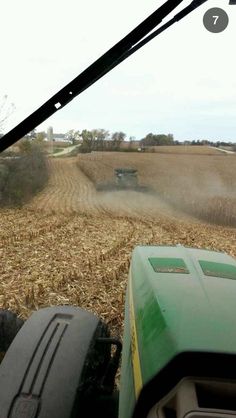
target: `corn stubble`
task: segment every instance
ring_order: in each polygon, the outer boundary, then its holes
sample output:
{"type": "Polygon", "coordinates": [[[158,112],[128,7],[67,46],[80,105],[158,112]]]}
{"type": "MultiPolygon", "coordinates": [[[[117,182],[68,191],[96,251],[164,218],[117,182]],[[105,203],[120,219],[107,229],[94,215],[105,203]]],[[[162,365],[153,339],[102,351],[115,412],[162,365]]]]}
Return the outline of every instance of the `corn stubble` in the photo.
{"type": "MultiPolygon", "coordinates": [[[[50,180],[47,188],[22,209],[1,210],[0,251],[1,262],[0,267],[0,306],[14,311],[23,318],[27,318],[33,310],[52,305],[73,305],[82,307],[100,316],[110,324],[114,334],[122,332],[125,292],[131,252],[135,245],[158,245],[162,244],[173,245],[179,244],[225,251],[236,258],[236,240],[235,229],[231,226],[219,226],[192,217],[192,212],[188,210],[188,216],[175,209],[168,198],[160,199],[165,193],[169,196],[174,193],[175,188],[171,181],[175,172],[180,171],[173,155],[163,156],[134,154],[130,155],[114,153],[101,156],[97,154],[75,158],[56,159],[50,163],[50,180]],[[160,197],[140,197],[138,193],[98,194],[94,184],[113,175],[113,168],[125,165],[138,167],[141,182],[148,182],[159,190],[160,197]]],[[[194,160],[191,155],[191,164],[182,162],[189,157],[181,155],[182,175],[183,180],[187,172],[194,174],[192,194],[190,197],[189,178],[178,192],[185,203],[190,200],[193,207],[200,196],[193,193],[202,183],[203,174],[197,179],[197,165],[202,174],[207,165],[222,179],[215,186],[216,193],[228,180],[228,192],[234,185],[233,166],[229,177],[229,166],[233,161],[232,157],[205,156],[215,161],[194,160]]],[[[231,224],[234,211],[230,194],[223,197],[219,195],[215,196],[211,194],[208,201],[208,214],[214,215],[214,209],[228,215],[227,224],[231,224]]],[[[207,182],[212,185],[212,178],[207,182]]],[[[200,205],[201,212],[205,207],[200,205]]]]}

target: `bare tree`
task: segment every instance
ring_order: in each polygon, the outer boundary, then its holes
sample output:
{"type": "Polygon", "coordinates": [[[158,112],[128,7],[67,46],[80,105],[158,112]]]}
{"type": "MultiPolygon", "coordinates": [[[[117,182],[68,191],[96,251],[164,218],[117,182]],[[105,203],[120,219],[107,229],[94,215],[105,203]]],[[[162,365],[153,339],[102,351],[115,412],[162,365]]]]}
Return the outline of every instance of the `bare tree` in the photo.
{"type": "Polygon", "coordinates": [[[13,103],[9,103],[8,101],[8,97],[9,96],[5,95],[0,99],[0,135],[2,134],[7,120],[12,113],[15,109],[15,105],[13,103]]]}
{"type": "Polygon", "coordinates": [[[115,132],[113,133],[111,138],[113,143],[113,149],[115,150],[119,150],[122,142],[125,140],[126,134],[124,132],[120,131],[119,132],[115,132]]]}

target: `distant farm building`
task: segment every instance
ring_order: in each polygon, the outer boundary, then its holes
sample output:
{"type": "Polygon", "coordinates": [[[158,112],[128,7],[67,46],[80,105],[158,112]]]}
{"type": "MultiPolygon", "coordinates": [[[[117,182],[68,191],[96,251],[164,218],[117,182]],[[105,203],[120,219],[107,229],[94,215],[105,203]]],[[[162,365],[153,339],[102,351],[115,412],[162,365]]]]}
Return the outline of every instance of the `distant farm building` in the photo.
{"type": "Polygon", "coordinates": [[[54,134],[53,135],[53,141],[57,142],[61,142],[72,143],[72,141],[67,138],[65,134],[58,133],[58,134],[56,133],[54,134]]]}

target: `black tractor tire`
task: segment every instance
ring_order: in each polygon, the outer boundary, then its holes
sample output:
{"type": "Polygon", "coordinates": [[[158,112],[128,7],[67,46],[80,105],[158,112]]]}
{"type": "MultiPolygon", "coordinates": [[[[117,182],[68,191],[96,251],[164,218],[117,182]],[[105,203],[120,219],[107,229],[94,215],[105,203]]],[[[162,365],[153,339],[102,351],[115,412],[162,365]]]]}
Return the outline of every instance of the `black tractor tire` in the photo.
{"type": "Polygon", "coordinates": [[[16,314],[11,311],[5,310],[0,310],[0,353],[1,357],[5,354],[16,335],[24,323],[23,319],[18,318],[16,314]]]}

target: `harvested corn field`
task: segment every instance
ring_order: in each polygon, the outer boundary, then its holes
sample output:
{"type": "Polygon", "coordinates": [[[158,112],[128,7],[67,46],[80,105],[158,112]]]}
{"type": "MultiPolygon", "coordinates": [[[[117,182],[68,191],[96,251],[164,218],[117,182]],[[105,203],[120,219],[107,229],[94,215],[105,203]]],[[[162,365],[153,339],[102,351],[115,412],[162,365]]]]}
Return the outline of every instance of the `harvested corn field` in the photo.
{"type": "Polygon", "coordinates": [[[184,245],[210,248],[225,251],[236,257],[236,237],[233,229],[191,223],[161,217],[154,222],[128,218],[114,218],[106,216],[96,217],[84,216],[73,214],[69,217],[63,214],[50,214],[42,216],[40,212],[36,213],[26,210],[10,211],[1,214],[4,227],[1,231],[1,270],[0,301],[2,307],[12,309],[26,318],[35,308],[58,304],[69,304],[81,306],[100,315],[112,325],[114,330],[120,330],[123,318],[124,297],[130,254],[136,244],[175,244],[180,243],[184,245]],[[24,222],[24,228],[20,228],[21,222],[24,222]]]}
{"type": "MultiPolygon", "coordinates": [[[[50,179],[47,187],[27,205],[21,209],[1,210],[0,253],[1,258],[0,273],[1,277],[0,290],[0,307],[11,309],[25,318],[34,310],[42,307],[63,304],[70,304],[83,307],[99,315],[109,322],[114,333],[120,333],[123,321],[124,299],[130,256],[134,246],[150,244],[158,245],[163,244],[173,245],[180,244],[224,251],[236,257],[236,237],[234,228],[207,224],[178,212],[166,201],[155,195],[146,195],[133,191],[126,192],[98,193],[95,186],[98,170],[92,175],[96,160],[100,168],[104,165],[112,172],[114,164],[131,164],[129,159],[135,156],[124,155],[124,161],[119,155],[115,154],[119,160],[114,162],[111,157],[103,161],[95,156],[95,163],[93,155],[84,157],[57,159],[50,161],[50,179]],[[84,164],[87,158],[90,171],[89,178],[79,169],[82,160],[84,164]]],[[[150,165],[146,155],[134,155],[143,158],[143,164],[140,159],[140,174],[144,179],[141,168],[150,165]]],[[[227,162],[232,158],[226,157],[227,162]]]]}
{"type": "Polygon", "coordinates": [[[190,145],[182,145],[174,146],[168,145],[170,146],[153,146],[149,147],[150,151],[160,153],[169,154],[173,154],[204,155],[218,155],[222,153],[219,149],[207,146],[197,145],[194,146],[190,145]]]}
{"type": "Polygon", "coordinates": [[[133,168],[138,170],[139,180],[140,184],[148,186],[153,190],[153,195],[159,198],[159,200],[168,204],[173,208],[202,220],[213,223],[231,226],[236,226],[236,155],[229,155],[225,154],[215,155],[200,155],[197,153],[192,155],[147,153],[147,154],[137,153],[133,154],[115,153],[93,153],[95,154],[80,156],[78,159],[78,166],[96,186],[102,183],[109,182],[114,176],[114,169],[118,167],[133,168]]]}
{"type": "Polygon", "coordinates": [[[133,191],[121,191],[118,193],[108,192],[110,193],[98,193],[94,184],[88,177],[79,167],[77,163],[77,158],[59,158],[54,160],[49,160],[50,168],[50,179],[47,188],[34,199],[27,207],[32,210],[58,214],[58,213],[69,214],[73,213],[80,214],[86,214],[92,216],[110,215],[111,216],[138,216],[152,217],[161,210],[167,212],[172,211],[171,207],[167,205],[155,196],[149,196],[133,191]]]}

